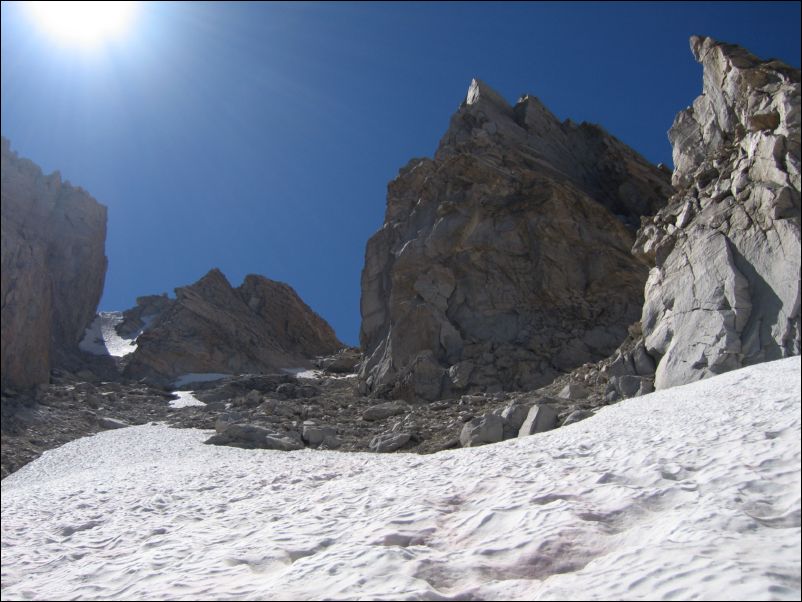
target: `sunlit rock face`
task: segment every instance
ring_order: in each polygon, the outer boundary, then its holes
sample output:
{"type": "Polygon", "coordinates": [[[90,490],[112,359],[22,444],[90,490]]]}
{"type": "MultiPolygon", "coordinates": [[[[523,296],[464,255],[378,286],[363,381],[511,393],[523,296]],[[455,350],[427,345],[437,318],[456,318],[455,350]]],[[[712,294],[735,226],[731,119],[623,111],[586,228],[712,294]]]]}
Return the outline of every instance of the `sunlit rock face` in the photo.
{"type": "Polygon", "coordinates": [[[138,348],[131,356],[125,370],[127,376],[165,382],[187,373],[260,373],[274,371],[284,368],[308,366],[310,358],[335,352],[343,346],[328,323],[307,306],[289,285],[255,275],[248,275],[241,286],[233,288],[219,269],[213,269],[194,284],[176,289],[176,299],[166,304],[154,321],[137,339],[138,348]]]}
{"type": "Polygon", "coordinates": [[[678,191],[661,211],[640,230],[634,252],[654,263],[645,291],[642,325],[647,351],[658,360],[655,382],[657,389],[681,384],[747,365],[800,353],[800,71],[776,60],[762,61],[740,47],[697,36],[690,38],[693,55],[703,65],[703,92],[690,107],[678,114],[670,131],[675,167],[672,180],[678,191]]]}
{"type": "Polygon", "coordinates": [[[386,215],[382,228],[368,241],[362,278],[361,343],[365,356],[360,375],[363,390],[382,396],[433,399],[461,391],[529,389],[550,382],[557,374],[610,354],[625,337],[627,325],[639,319],[648,267],[629,252],[642,216],[655,214],[671,193],[668,172],[652,165],[598,126],[559,121],[538,99],[527,95],[512,106],[482,82],[475,80],[432,159],[413,159],[388,186],[386,215]]]}
{"type": "Polygon", "coordinates": [[[2,139],[2,323],[2,388],[24,388],[49,381],[50,369],[63,357],[76,351],[85,329],[93,319],[103,288],[107,264],[105,248],[107,209],[82,189],[63,182],[57,172],[47,177],[33,162],[13,154],[8,140],[2,139]]]}

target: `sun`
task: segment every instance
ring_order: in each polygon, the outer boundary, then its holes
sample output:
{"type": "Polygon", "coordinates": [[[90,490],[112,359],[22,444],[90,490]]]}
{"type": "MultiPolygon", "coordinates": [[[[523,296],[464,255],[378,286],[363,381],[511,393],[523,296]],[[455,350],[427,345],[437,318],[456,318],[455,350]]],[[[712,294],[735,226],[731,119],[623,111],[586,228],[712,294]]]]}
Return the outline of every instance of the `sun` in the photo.
{"type": "Polygon", "coordinates": [[[27,7],[38,24],[57,41],[83,47],[93,47],[118,37],[124,33],[133,18],[137,2],[115,1],[27,1],[27,7]]]}

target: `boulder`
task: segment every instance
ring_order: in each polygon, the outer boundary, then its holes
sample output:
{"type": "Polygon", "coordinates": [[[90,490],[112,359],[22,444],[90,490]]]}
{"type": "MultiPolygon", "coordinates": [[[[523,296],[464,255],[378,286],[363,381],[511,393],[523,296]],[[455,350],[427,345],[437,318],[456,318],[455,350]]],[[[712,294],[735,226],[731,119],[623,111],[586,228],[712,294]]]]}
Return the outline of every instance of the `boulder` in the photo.
{"type": "Polygon", "coordinates": [[[410,410],[409,405],[402,401],[398,401],[396,400],[371,406],[364,411],[361,418],[366,421],[375,421],[384,419],[393,416],[406,413],[410,410]]]}
{"type": "Polygon", "coordinates": [[[337,447],[339,444],[336,434],[336,429],[329,427],[323,427],[315,425],[304,425],[302,432],[302,439],[308,444],[313,447],[317,447],[326,441],[327,447],[337,447]]]}
{"type": "Polygon", "coordinates": [[[653,376],[656,368],[654,360],[648,353],[645,348],[645,346],[642,341],[632,352],[632,360],[636,373],[641,376],[653,376]]]}
{"type": "Polygon", "coordinates": [[[618,350],[609,366],[608,371],[610,375],[614,376],[631,375],[636,373],[636,368],[633,359],[632,354],[618,350]]]}
{"type": "Polygon", "coordinates": [[[483,416],[474,418],[465,423],[460,434],[460,442],[463,447],[474,447],[490,443],[498,442],[503,440],[504,430],[504,419],[500,416],[491,413],[483,416]]]}
{"type": "Polygon", "coordinates": [[[216,433],[221,434],[229,425],[242,422],[245,420],[244,415],[238,412],[225,412],[218,415],[215,421],[215,425],[214,426],[216,433]]]}
{"type": "Polygon", "coordinates": [[[560,391],[557,396],[562,399],[571,400],[575,400],[587,398],[591,391],[587,387],[580,383],[574,382],[569,382],[560,391]]]}
{"type": "Polygon", "coordinates": [[[506,407],[501,411],[500,415],[504,421],[503,432],[503,438],[506,439],[517,437],[521,427],[529,413],[531,405],[527,404],[513,404],[506,407]]]}
{"type": "Polygon", "coordinates": [[[369,443],[369,449],[374,452],[381,453],[386,453],[395,451],[407,444],[411,438],[411,434],[404,432],[388,432],[373,437],[369,443]]]}
{"type": "Polygon", "coordinates": [[[563,422],[562,426],[566,426],[586,419],[594,415],[592,411],[584,409],[579,409],[572,412],[567,416],[563,422]]]}
{"type": "Polygon", "coordinates": [[[618,394],[617,398],[629,398],[646,394],[654,391],[654,378],[642,377],[632,375],[624,375],[611,378],[610,385],[618,394]]]}
{"type": "Polygon", "coordinates": [[[291,451],[305,448],[299,436],[295,432],[295,437],[285,433],[275,433],[266,435],[263,442],[265,449],[272,449],[282,451],[291,451]]]}
{"type": "Polygon", "coordinates": [[[206,444],[233,446],[249,449],[270,449],[284,451],[293,451],[304,447],[300,437],[297,433],[281,433],[258,425],[236,423],[227,425],[222,430],[205,441],[206,444]]]}
{"type": "Polygon", "coordinates": [[[262,414],[269,416],[274,416],[284,418],[294,418],[302,409],[296,404],[292,402],[273,399],[266,399],[258,408],[262,414]]]}
{"type": "Polygon", "coordinates": [[[557,412],[548,405],[540,404],[532,406],[518,433],[518,437],[522,437],[554,429],[557,425],[557,412]]]}

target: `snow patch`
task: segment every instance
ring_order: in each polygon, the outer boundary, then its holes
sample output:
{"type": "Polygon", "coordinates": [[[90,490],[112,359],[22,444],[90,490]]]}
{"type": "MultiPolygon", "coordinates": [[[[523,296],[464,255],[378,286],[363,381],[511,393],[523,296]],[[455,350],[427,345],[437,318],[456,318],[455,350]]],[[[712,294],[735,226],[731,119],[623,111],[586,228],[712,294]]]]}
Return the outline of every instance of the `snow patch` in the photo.
{"type": "Polygon", "coordinates": [[[115,327],[124,320],[123,312],[114,311],[112,312],[100,312],[95,319],[85,331],[83,339],[79,342],[79,349],[94,355],[108,355],[116,357],[122,357],[134,352],[137,348],[136,340],[152,323],[156,316],[146,316],[141,319],[145,325],[130,338],[121,337],[115,327]]]}
{"type": "Polygon", "coordinates": [[[327,378],[355,378],[358,374],[346,374],[328,373],[319,369],[295,368],[286,368],[288,369],[283,369],[283,371],[294,376],[299,379],[318,379],[326,377],[327,378]]]}
{"type": "Polygon", "coordinates": [[[134,338],[123,338],[117,332],[115,327],[124,320],[122,312],[100,312],[92,323],[85,331],[84,337],[79,344],[79,349],[95,355],[109,355],[117,357],[122,357],[131,353],[138,349],[134,338]]]}
{"type": "Polygon", "coordinates": [[[206,404],[194,396],[192,391],[173,391],[172,394],[178,396],[178,399],[172,400],[168,404],[172,408],[180,408],[192,406],[205,406],[206,404]]]}
{"type": "Polygon", "coordinates": [[[52,450],[2,481],[3,599],[525,599],[800,599],[800,358],[796,357],[751,367],[611,405],[587,420],[546,433],[477,448],[451,450],[430,455],[253,450],[203,445],[210,432],[146,425],[102,432],[52,450]]]}
{"type": "Polygon", "coordinates": [[[297,378],[302,379],[320,379],[323,375],[323,371],[316,369],[294,368],[290,369],[286,369],[285,372],[293,375],[297,378]]]}

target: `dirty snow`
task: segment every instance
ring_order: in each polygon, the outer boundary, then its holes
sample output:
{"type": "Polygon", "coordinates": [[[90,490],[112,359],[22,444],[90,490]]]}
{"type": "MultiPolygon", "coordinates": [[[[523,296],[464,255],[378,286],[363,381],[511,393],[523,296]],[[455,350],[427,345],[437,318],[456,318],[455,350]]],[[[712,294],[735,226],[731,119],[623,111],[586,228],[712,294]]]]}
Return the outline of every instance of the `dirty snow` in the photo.
{"type": "Polygon", "coordinates": [[[148,425],[98,433],[50,451],[2,482],[2,599],[378,599],[800,599],[800,358],[796,357],[752,367],[609,406],[590,419],[554,431],[484,447],[448,451],[430,455],[250,450],[202,445],[209,433],[148,425]]]}

